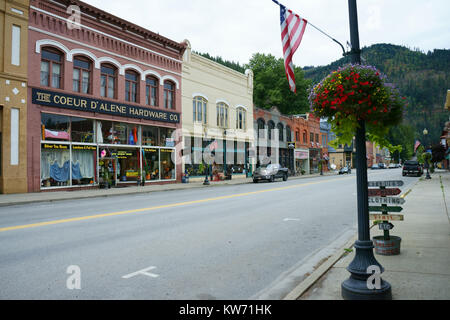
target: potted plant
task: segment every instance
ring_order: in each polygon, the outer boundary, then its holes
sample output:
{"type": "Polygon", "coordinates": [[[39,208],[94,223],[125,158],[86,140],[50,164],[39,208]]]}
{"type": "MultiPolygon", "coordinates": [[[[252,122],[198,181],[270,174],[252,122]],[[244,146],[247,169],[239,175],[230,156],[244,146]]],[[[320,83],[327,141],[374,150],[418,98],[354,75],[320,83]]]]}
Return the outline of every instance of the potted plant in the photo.
{"type": "MultiPolygon", "coordinates": [[[[373,66],[348,64],[331,73],[311,89],[309,97],[312,112],[318,117],[327,118],[332,130],[336,135],[336,139],[330,142],[331,146],[336,148],[339,144],[344,145],[351,145],[354,136],[358,128],[364,124],[366,131],[366,139],[375,143],[381,147],[387,147],[392,154],[396,151],[401,152],[401,146],[392,146],[386,138],[391,127],[401,123],[404,109],[407,98],[401,97],[394,85],[387,82],[387,78],[373,66]]],[[[392,246],[392,242],[402,240],[397,237],[389,236],[389,229],[392,225],[382,223],[384,236],[372,238],[376,250],[392,246]]]]}

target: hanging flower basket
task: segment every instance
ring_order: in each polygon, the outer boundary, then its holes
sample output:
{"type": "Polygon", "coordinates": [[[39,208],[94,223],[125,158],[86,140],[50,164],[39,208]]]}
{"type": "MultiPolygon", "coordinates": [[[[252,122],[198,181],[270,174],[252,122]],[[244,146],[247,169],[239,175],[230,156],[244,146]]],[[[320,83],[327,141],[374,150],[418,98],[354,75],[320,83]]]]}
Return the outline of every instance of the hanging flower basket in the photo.
{"type": "Polygon", "coordinates": [[[392,147],[385,138],[390,127],[398,124],[402,121],[403,109],[406,104],[406,98],[400,96],[399,92],[393,85],[386,82],[386,77],[373,66],[355,65],[349,64],[331,73],[318,84],[311,89],[309,99],[313,113],[318,117],[327,118],[337,136],[336,144],[351,143],[359,121],[364,120],[366,124],[366,129],[371,141],[375,142],[384,147],[392,147]]]}

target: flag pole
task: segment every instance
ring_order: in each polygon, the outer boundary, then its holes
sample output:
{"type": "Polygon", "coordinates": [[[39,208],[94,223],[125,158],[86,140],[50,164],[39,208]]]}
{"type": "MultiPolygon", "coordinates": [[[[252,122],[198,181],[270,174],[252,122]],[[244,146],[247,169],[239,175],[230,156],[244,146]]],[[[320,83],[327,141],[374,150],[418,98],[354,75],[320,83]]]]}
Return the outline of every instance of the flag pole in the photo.
{"type": "MultiPolygon", "coordinates": [[[[311,27],[315,28],[317,30],[333,41],[337,43],[342,49],[343,53],[343,56],[345,56],[348,54],[345,50],[343,45],[338,41],[334,38],[319,28],[312,24],[309,20],[305,19],[311,27]]],[[[276,0],[271,0],[275,3],[280,6],[283,6],[276,0]]]]}

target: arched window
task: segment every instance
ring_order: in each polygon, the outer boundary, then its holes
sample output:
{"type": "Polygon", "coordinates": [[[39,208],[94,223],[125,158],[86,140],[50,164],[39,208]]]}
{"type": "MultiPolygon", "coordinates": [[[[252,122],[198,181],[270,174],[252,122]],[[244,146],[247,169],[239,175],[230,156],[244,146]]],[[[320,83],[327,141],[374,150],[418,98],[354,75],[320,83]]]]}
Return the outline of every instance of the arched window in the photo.
{"type": "Polygon", "coordinates": [[[159,82],[157,78],[153,77],[147,77],[146,80],[146,104],[152,106],[158,106],[158,92],[159,82]]]}
{"type": "Polygon", "coordinates": [[[303,143],[306,144],[308,143],[307,138],[307,132],[305,129],[303,132],[303,143]]]}
{"type": "Polygon", "coordinates": [[[175,109],[175,84],[170,81],[165,81],[164,84],[164,107],[167,109],[175,109]]]}
{"type": "Polygon", "coordinates": [[[113,65],[107,64],[102,64],[101,67],[101,96],[113,99],[116,98],[116,88],[117,70],[113,65]]]}
{"type": "Polygon", "coordinates": [[[193,100],[193,122],[201,123],[206,124],[207,122],[207,100],[204,98],[199,96],[195,96],[193,100]]]}
{"type": "Polygon", "coordinates": [[[216,109],[217,111],[217,126],[223,128],[228,128],[228,107],[225,103],[221,102],[220,101],[217,105],[216,109]]]}
{"type": "Polygon", "coordinates": [[[292,135],[290,126],[286,126],[286,141],[288,142],[292,142],[292,135]]]}
{"type": "Polygon", "coordinates": [[[60,51],[49,47],[47,47],[41,50],[41,68],[40,85],[60,89],[62,88],[63,71],[63,67],[64,55],[60,51]]]}
{"type": "Polygon", "coordinates": [[[297,141],[300,142],[300,133],[297,129],[295,133],[295,137],[296,143],[297,141]]]}
{"type": "Polygon", "coordinates": [[[138,102],[139,84],[139,74],[131,70],[129,70],[125,72],[125,100],[131,102],[138,102]]]}
{"type": "Polygon", "coordinates": [[[240,107],[239,106],[236,110],[236,128],[242,130],[246,130],[246,111],[244,108],[240,107]]]}
{"type": "Polygon", "coordinates": [[[265,137],[264,133],[265,127],[265,121],[261,118],[260,117],[257,121],[258,134],[258,138],[263,138],[265,137]]]}
{"type": "Polygon", "coordinates": [[[79,92],[84,94],[88,94],[92,93],[91,88],[92,62],[88,59],[82,56],[78,56],[73,59],[73,92],[79,92]]]}
{"type": "Polygon", "coordinates": [[[272,133],[275,128],[275,124],[271,119],[268,123],[268,139],[271,140],[272,140],[272,133]]]}
{"type": "Polygon", "coordinates": [[[284,133],[284,127],[282,123],[278,123],[277,126],[277,127],[279,134],[279,141],[284,141],[284,136],[283,131],[284,133]]]}

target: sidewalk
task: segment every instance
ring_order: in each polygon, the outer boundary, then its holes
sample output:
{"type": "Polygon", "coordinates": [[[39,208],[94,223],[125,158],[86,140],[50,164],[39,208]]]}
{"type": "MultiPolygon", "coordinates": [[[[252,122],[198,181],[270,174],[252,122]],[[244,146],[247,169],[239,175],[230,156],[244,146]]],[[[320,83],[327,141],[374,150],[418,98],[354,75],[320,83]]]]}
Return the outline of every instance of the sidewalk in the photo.
{"type": "MultiPolygon", "coordinates": [[[[241,184],[252,183],[252,178],[235,178],[231,180],[221,181],[210,181],[210,186],[204,186],[203,182],[181,183],[174,183],[159,185],[135,186],[131,186],[119,188],[101,189],[92,189],[84,190],[74,189],[70,191],[52,191],[31,193],[15,194],[0,194],[0,207],[13,205],[26,204],[40,202],[81,199],[100,197],[104,197],[126,195],[140,193],[147,193],[165,191],[182,190],[196,188],[210,188],[215,186],[232,185],[237,185],[241,184]]],[[[318,174],[311,174],[313,175],[295,176],[289,177],[289,180],[312,178],[321,176],[318,174]]],[[[337,172],[327,172],[322,176],[337,175],[337,172]]]]}
{"type": "MultiPolygon", "coordinates": [[[[402,237],[400,256],[384,256],[375,254],[375,258],[385,269],[382,278],[391,284],[393,300],[450,300],[450,219],[449,215],[450,195],[450,173],[441,171],[433,174],[431,180],[425,180],[425,174],[405,198],[406,202],[403,206],[404,221],[393,222],[394,228],[390,234],[402,237]],[[440,176],[442,180],[443,190],[442,192],[440,176]]],[[[335,264],[324,270],[317,276],[317,280],[297,299],[302,300],[342,300],[341,293],[341,283],[351,276],[346,268],[354,258],[354,252],[346,254],[343,247],[339,258],[335,264]]],[[[371,229],[371,237],[384,234],[376,226],[371,229]]]]}

